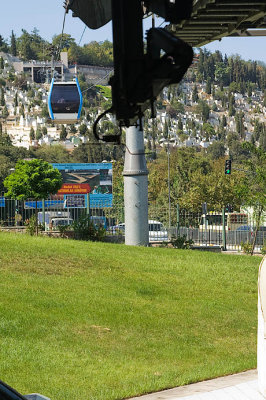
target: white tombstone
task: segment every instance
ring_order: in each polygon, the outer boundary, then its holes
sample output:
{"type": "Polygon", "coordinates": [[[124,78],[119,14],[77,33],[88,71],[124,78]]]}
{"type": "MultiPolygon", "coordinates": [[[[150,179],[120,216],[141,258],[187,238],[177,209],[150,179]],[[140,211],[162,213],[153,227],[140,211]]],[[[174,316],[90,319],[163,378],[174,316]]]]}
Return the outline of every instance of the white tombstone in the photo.
{"type": "Polygon", "coordinates": [[[257,360],[258,380],[258,384],[259,390],[266,399],[266,257],[264,257],[261,263],[259,268],[258,287],[258,330],[257,353],[257,360]]]}

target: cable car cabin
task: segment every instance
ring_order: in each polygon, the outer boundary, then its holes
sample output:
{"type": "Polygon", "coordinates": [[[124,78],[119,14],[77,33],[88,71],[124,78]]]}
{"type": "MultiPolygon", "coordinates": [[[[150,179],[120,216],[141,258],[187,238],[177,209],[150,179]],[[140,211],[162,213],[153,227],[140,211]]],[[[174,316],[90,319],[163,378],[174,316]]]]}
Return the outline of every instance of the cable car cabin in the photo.
{"type": "Polygon", "coordinates": [[[48,97],[48,108],[51,119],[54,123],[63,124],[70,124],[78,122],[81,114],[82,102],[82,95],[78,81],[77,77],[75,80],[67,82],[56,82],[52,79],[50,91],[48,97]]]}

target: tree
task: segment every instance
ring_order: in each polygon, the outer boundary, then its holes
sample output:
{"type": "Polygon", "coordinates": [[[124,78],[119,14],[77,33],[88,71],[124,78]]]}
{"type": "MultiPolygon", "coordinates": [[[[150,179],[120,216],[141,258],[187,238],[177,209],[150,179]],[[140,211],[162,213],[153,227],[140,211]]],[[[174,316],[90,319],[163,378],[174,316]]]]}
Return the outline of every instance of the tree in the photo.
{"type": "Polygon", "coordinates": [[[44,144],[35,149],[31,149],[32,155],[31,153],[32,157],[39,158],[44,160],[50,163],[65,163],[70,162],[69,155],[68,151],[61,145],[60,144],[51,146],[44,144]]]}
{"type": "Polygon", "coordinates": [[[18,95],[16,91],[14,99],[14,107],[17,107],[18,105],[18,95]]]}
{"type": "Polygon", "coordinates": [[[47,128],[48,127],[44,126],[42,128],[42,135],[45,136],[47,135],[47,128]]]}
{"type": "Polygon", "coordinates": [[[206,92],[207,94],[211,94],[211,78],[209,77],[207,78],[206,87],[206,92]]]}
{"type": "Polygon", "coordinates": [[[239,135],[241,139],[244,139],[245,135],[244,120],[244,115],[243,111],[239,111],[241,112],[235,114],[236,130],[239,135]]]}
{"type": "Polygon", "coordinates": [[[87,163],[88,161],[88,152],[86,144],[82,144],[84,143],[81,144],[73,150],[72,155],[71,153],[72,158],[72,162],[79,163],[87,163]]]}
{"type": "Polygon", "coordinates": [[[5,105],[2,111],[2,116],[5,120],[9,115],[9,113],[6,105],[5,105]]]}
{"type": "Polygon", "coordinates": [[[245,142],[242,146],[249,156],[249,158],[244,160],[243,164],[244,164],[246,169],[244,178],[238,187],[243,200],[245,205],[252,207],[255,218],[256,223],[256,227],[253,241],[251,254],[253,254],[256,241],[257,234],[259,226],[260,226],[261,218],[266,208],[266,153],[261,147],[257,147],[251,143],[245,142]]]}
{"type": "Polygon", "coordinates": [[[73,134],[77,133],[77,130],[74,124],[71,124],[70,127],[70,133],[74,133],[73,134]]]}
{"type": "Polygon", "coordinates": [[[198,95],[198,91],[196,83],[193,88],[192,96],[192,100],[193,102],[197,102],[199,98],[198,95]]]}
{"type": "Polygon", "coordinates": [[[67,131],[65,126],[63,124],[61,127],[60,136],[60,140],[63,141],[66,139],[67,135],[67,131]]]}
{"type": "Polygon", "coordinates": [[[5,41],[1,35],[0,36],[0,51],[7,53],[8,51],[8,47],[5,41]]]}
{"type": "Polygon", "coordinates": [[[207,149],[207,154],[210,155],[210,156],[212,160],[216,160],[222,157],[224,157],[225,152],[225,148],[224,143],[219,141],[215,141],[214,143],[210,145],[207,149]]]}
{"type": "Polygon", "coordinates": [[[5,104],[4,91],[4,90],[2,87],[1,91],[0,102],[0,106],[5,106],[6,102],[5,104]]]}
{"type": "Polygon", "coordinates": [[[15,56],[17,55],[16,40],[15,34],[14,33],[12,29],[11,38],[11,45],[10,47],[11,53],[14,57],[15,56]]]}
{"type": "Polygon", "coordinates": [[[215,132],[214,127],[209,123],[203,123],[202,129],[203,131],[204,137],[205,135],[206,140],[210,140],[211,137],[214,136],[215,132]]]}
{"type": "Polygon", "coordinates": [[[37,200],[47,199],[50,194],[56,194],[62,185],[62,177],[59,171],[43,160],[34,159],[29,161],[21,160],[16,163],[14,172],[7,177],[4,181],[4,185],[7,190],[5,196],[20,200],[35,199],[36,234],[38,234],[38,215],[37,200]]]}
{"type": "Polygon", "coordinates": [[[35,132],[33,127],[31,127],[29,137],[30,135],[30,139],[32,142],[35,138],[35,132]]]}
{"type": "Polygon", "coordinates": [[[179,117],[178,122],[178,130],[182,132],[183,130],[183,123],[181,117],[179,117]]]}
{"type": "Polygon", "coordinates": [[[60,52],[62,49],[68,50],[72,44],[75,44],[75,39],[72,38],[70,34],[63,33],[63,35],[55,35],[52,39],[52,44],[58,48],[60,52]],[[60,44],[62,46],[59,48],[60,44]]]}
{"type": "Polygon", "coordinates": [[[42,133],[42,129],[39,127],[37,127],[36,132],[36,139],[38,140],[42,138],[43,134],[42,133]]]}
{"type": "Polygon", "coordinates": [[[82,134],[82,136],[86,134],[87,132],[87,125],[85,124],[81,124],[79,127],[79,132],[81,136],[82,134]]]}
{"type": "Polygon", "coordinates": [[[208,102],[202,101],[204,100],[199,100],[197,107],[197,112],[201,115],[203,122],[207,122],[207,121],[209,118],[210,109],[207,103],[208,102]]]}

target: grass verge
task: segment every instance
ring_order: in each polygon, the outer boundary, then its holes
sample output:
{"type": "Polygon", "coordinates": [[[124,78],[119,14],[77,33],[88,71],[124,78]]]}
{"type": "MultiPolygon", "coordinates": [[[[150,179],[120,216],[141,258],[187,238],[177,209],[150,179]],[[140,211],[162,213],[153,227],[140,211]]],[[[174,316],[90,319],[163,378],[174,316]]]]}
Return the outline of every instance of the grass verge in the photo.
{"type": "Polygon", "coordinates": [[[103,243],[81,242],[76,241],[0,233],[0,378],[24,393],[39,392],[55,400],[105,400],[122,399],[136,395],[254,368],[256,364],[257,284],[257,275],[260,258],[184,250],[157,248],[139,248],[103,243]]]}

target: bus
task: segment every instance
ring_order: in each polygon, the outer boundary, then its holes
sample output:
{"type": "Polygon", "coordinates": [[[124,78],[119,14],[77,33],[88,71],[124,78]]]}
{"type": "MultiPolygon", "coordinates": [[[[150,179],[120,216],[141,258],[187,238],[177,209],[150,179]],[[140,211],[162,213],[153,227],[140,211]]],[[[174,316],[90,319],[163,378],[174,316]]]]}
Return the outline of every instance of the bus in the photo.
{"type": "MultiPolygon", "coordinates": [[[[211,212],[201,215],[200,223],[199,228],[201,230],[205,230],[222,231],[223,227],[223,220],[222,213],[211,212]]],[[[225,230],[230,231],[237,230],[239,227],[248,225],[248,214],[240,212],[234,212],[232,213],[225,213],[225,230]]]]}

